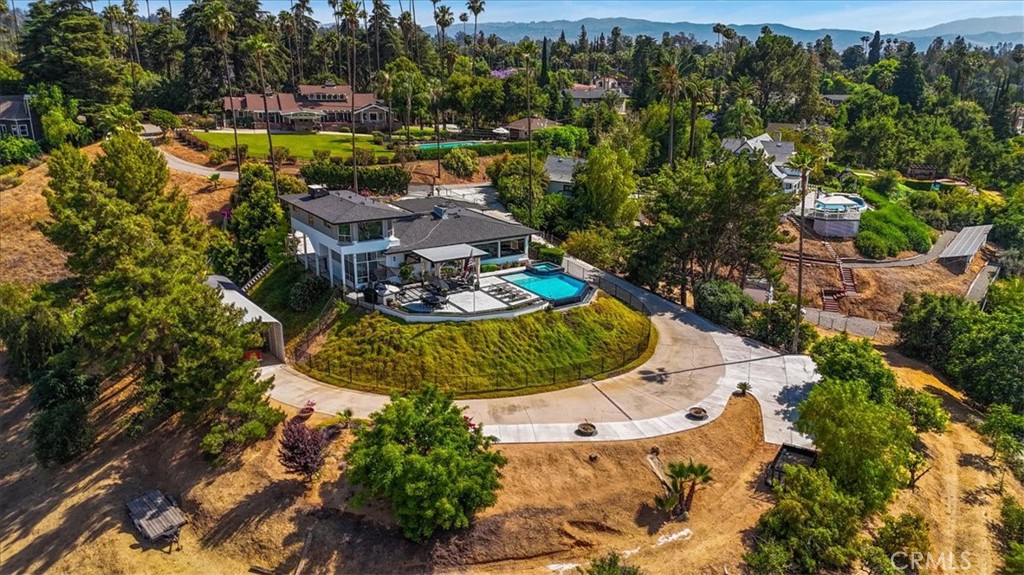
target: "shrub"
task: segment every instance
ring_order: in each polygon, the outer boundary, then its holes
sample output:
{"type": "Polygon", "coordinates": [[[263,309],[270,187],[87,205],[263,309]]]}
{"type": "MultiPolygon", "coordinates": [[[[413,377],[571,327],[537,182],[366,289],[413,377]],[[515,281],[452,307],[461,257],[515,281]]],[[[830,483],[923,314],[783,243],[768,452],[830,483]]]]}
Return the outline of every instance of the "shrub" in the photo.
{"type": "Polygon", "coordinates": [[[875,179],[871,181],[869,185],[871,189],[887,197],[892,198],[896,196],[899,189],[899,184],[901,180],[900,174],[894,170],[883,170],[876,175],[875,179]]]}
{"type": "Polygon", "coordinates": [[[328,283],[322,278],[310,275],[306,275],[298,282],[292,286],[290,294],[289,305],[294,311],[303,312],[308,310],[313,304],[319,300],[328,288],[328,283]]]}
{"type": "Polygon", "coordinates": [[[324,464],[328,442],[327,438],[322,431],[310,428],[298,419],[291,419],[284,427],[282,436],[279,443],[278,457],[281,464],[291,473],[301,475],[308,483],[318,473],[324,464]]]}
{"type": "MultiPolygon", "coordinates": [[[[375,195],[400,195],[406,193],[412,175],[400,166],[386,166],[369,169],[364,167],[359,170],[359,179],[360,187],[368,190],[375,195]]],[[[347,189],[351,186],[352,176],[351,167],[343,164],[334,163],[332,157],[332,163],[319,163],[309,164],[300,168],[300,173],[307,183],[324,185],[332,189],[347,189]]]]}
{"type": "Polygon", "coordinates": [[[38,144],[33,139],[11,136],[0,137],[0,165],[19,164],[26,164],[31,160],[41,155],[41,150],[38,144]]]}
{"type": "Polygon", "coordinates": [[[563,261],[565,253],[563,250],[555,247],[545,247],[547,246],[539,248],[538,253],[538,260],[545,261],[561,265],[563,261]]]}
{"type": "Polygon", "coordinates": [[[949,414],[944,409],[939,399],[924,392],[902,387],[895,389],[894,403],[910,415],[911,421],[917,431],[922,432],[932,431],[937,432],[945,432],[949,422],[949,414]]]}
{"type": "Polygon", "coordinates": [[[290,149],[284,146],[279,146],[274,148],[273,155],[273,160],[275,164],[279,166],[283,164],[287,159],[290,155],[290,149]]]}
{"type": "Polygon", "coordinates": [[[506,152],[515,153],[525,153],[527,150],[527,142],[514,142],[510,143],[505,143],[483,144],[468,146],[463,146],[456,148],[438,148],[434,146],[427,146],[416,151],[420,160],[436,160],[439,156],[443,158],[446,155],[457,149],[466,149],[474,151],[480,156],[492,156],[501,154],[506,152]]]}
{"type": "Polygon", "coordinates": [[[169,111],[161,109],[151,109],[148,114],[150,122],[158,127],[164,132],[180,128],[182,125],[181,119],[169,111]]]}
{"type": "Polygon", "coordinates": [[[44,467],[54,464],[63,464],[69,462],[92,446],[94,436],[92,427],[88,420],[88,411],[85,404],[79,401],[68,401],[37,413],[32,422],[31,433],[35,446],[36,457],[44,467]]]}
{"type": "MultiPolygon", "coordinates": [[[[896,558],[901,556],[905,560],[908,555],[915,554],[926,554],[930,548],[928,536],[929,530],[927,522],[923,516],[919,514],[905,513],[896,518],[886,515],[883,519],[883,525],[879,528],[876,538],[876,544],[887,556],[896,558]]],[[[910,565],[895,565],[899,568],[906,569],[910,565]]]]}
{"type": "Polygon", "coordinates": [[[214,150],[208,154],[208,163],[212,165],[219,165],[223,164],[227,161],[228,155],[224,151],[220,150],[214,150]]]}
{"type": "Polygon", "coordinates": [[[755,301],[743,292],[739,287],[727,281],[709,280],[699,284],[694,291],[694,299],[695,311],[700,315],[715,323],[737,331],[743,331],[748,319],[755,307],[755,301]]]}
{"type": "Polygon", "coordinates": [[[375,157],[372,151],[361,149],[356,149],[353,156],[355,165],[360,166],[367,166],[372,165],[375,161],[375,157]]]}
{"type": "MultiPolygon", "coordinates": [[[[240,163],[244,162],[248,157],[248,144],[240,143],[238,148],[238,152],[239,156],[238,161],[240,163]]],[[[229,154],[228,153],[229,157],[233,157],[233,150],[229,154]]]]}
{"type": "Polygon", "coordinates": [[[482,264],[480,269],[481,273],[488,273],[498,271],[498,266],[495,264],[482,264]]]}
{"type": "Polygon", "coordinates": [[[591,229],[571,231],[561,247],[569,254],[601,269],[610,269],[616,266],[620,259],[619,250],[619,245],[610,231],[604,228],[591,228],[591,229]]]}
{"type": "Polygon", "coordinates": [[[579,571],[582,575],[642,575],[642,571],[640,567],[624,563],[624,558],[618,553],[613,551],[606,555],[592,561],[590,565],[585,569],[580,568],[579,571]]]}
{"type": "Polygon", "coordinates": [[[313,149],[312,151],[313,161],[316,163],[325,163],[329,161],[331,156],[330,150],[313,149]]]}
{"type": "Polygon", "coordinates": [[[418,157],[416,149],[408,147],[395,147],[394,152],[394,162],[405,163],[416,161],[417,157],[418,157]]]}
{"type": "Polygon", "coordinates": [[[407,397],[393,395],[390,402],[372,416],[372,425],[356,429],[356,438],[345,456],[351,467],[348,474],[351,482],[366,489],[365,494],[387,500],[404,535],[409,539],[421,541],[439,530],[467,528],[474,513],[494,504],[499,483],[499,469],[507,462],[501,454],[490,449],[492,438],[485,436],[481,426],[473,424],[454,403],[451,396],[442,394],[434,386],[429,386],[407,397]]]}
{"type": "Polygon", "coordinates": [[[442,166],[451,173],[460,178],[470,178],[477,172],[478,168],[477,159],[478,155],[475,151],[463,148],[457,148],[453,150],[442,159],[442,166]]]}
{"type": "Polygon", "coordinates": [[[61,367],[48,371],[36,380],[32,387],[32,395],[33,401],[38,408],[48,409],[63,403],[74,401],[89,403],[95,400],[98,394],[98,381],[96,377],[87,374],[77,373],[65,367],[61,367]]]}
{"type": "Polygon", "coordinates": [[[534,143],[540,149],[552,152],[558,152],[570,155],[574,155],[585,150],[589,142],[589,136],[586,128],[575,126],[560,126],[535,130],[533,134],[534,143]]]}

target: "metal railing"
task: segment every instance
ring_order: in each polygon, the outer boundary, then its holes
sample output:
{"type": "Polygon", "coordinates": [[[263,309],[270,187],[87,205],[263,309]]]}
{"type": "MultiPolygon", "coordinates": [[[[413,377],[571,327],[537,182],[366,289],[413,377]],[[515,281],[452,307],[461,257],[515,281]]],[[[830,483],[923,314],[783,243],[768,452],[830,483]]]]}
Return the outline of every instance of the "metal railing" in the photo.
{"type": "MultiPolygon", "coordinates": [[[[648,320],[643,334],[639,336],[634,344],[602,352],[600,356],[591,360],[519,371],[504,366],[491,370],[471,372],[460,371],[422,358],[419,362],[393,363],[383,360],[374,366],[355,365],[333,357],[329,353],[313,354],[308,352],[309,344],[329,326],[321,324],[309,332],[293,353],[294,367],[323,382],[355,389],[383,393],[399,390],[406,392],[422,388],[425,384],[433,384],[445,391],[460,395],[475,393],[512,392],[535,388],[542,388],[624,373],[630,365],[645,354],[650,347],[653,335],[652,325],[648,320]]],[[[600,270],[589,270],[575,262],[568,260],[562,265],[568,274],[588,282],[648,317],[653,314],[642,298],[607,278],[600,270]]]]}

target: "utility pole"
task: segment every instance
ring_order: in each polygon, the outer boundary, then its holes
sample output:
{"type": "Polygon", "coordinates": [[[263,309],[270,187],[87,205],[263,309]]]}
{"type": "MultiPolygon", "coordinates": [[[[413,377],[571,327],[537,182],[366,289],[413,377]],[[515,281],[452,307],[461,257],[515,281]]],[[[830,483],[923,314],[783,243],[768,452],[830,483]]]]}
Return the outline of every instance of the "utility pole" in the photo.
{"type": "Polygon", "coordinates": [[[533,169],[532,140],[532,87],[533,81],[531,76],[532,66],[528,51],[525,55],[525,62],[527,66],[527,111],[528,115],[527,119],[528,153],[528,184],[529,212],[530,226],[535,225],[533,210],[534,206],[533,169]]]}
{"type": "Polygon", "coordinates": [[[799,354],[800,330],[802,319],[803,268],[804,252],[805,218],[805,211],[807,195],[808,169],[805,165],[801,170],[800,205],[800,221],[798,255],[798,260],[797,299],[794,313],[795,317],[792,346],[792,353],[799,354]]]}

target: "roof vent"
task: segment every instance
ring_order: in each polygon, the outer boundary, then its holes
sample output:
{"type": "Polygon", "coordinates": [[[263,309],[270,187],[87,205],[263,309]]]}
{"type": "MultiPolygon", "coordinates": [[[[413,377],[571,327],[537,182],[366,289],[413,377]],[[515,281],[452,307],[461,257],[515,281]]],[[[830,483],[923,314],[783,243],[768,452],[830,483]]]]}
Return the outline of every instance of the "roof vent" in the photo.
{"type": "Polygon", "coordinates": [[[309,194],[311,198],[316,198],[323,197],[327,196],[329,192],[325,186],[317,184],[309,185],[308,188],[309,194]]]}
{"type": "Polygon", "coordinates": [[[449,207],[445,205],[435,205],[432,211],[432,215],[437,219],[448,219],[449,215],[449,207]]]}
{"type": "Polygon", "coordinates": [[[332,80],[326,80],[322,86],[322,87],[327,88],[332,88],[336,86],[335,82],[332,80]]]}

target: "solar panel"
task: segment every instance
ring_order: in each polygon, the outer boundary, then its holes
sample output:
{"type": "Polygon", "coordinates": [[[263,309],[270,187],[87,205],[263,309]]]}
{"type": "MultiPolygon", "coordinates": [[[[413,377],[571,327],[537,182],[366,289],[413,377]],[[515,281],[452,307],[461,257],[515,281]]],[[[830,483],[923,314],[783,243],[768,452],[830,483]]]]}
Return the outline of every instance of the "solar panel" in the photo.
{"type": "Polygon", "coordinates": [[[942,252],[939,257],[940,259],[972,257],[985,242],[992,225],[985,225],[983,226],[972,226],[963,228],[946,248],[942,252]]]}

